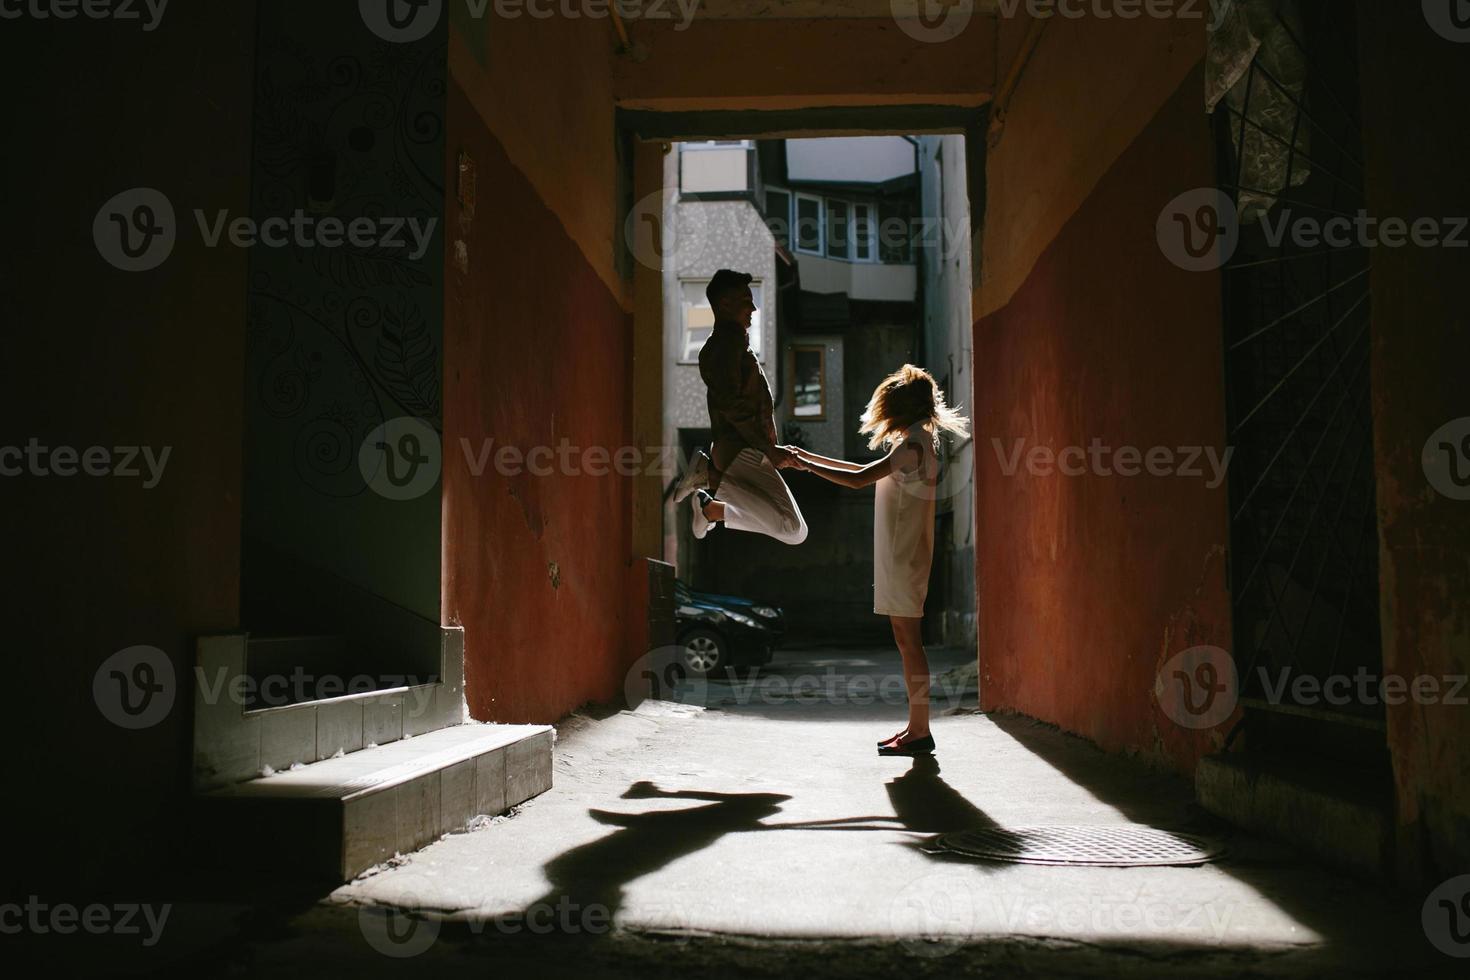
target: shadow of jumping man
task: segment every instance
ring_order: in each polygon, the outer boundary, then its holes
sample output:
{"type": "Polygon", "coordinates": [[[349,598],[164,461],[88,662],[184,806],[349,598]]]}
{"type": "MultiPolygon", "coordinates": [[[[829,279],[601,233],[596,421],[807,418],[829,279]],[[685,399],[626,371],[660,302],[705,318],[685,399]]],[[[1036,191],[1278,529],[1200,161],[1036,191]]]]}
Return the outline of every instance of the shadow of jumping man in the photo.
{"type": "Polygon", "coordinates": [[[620,796],[627,800],[688,800],[705,805],[630,813],[593,809],[588,813],[599,822],[617,828],[613,833],[564,852],[542,868],[549,885],[546,893],[522,913],[530,932],[579,933],[592,940],[612,929],[629,883],[709,846],[727,834],[777,830],[904,830],[924,834],[999,826],[940,776],[939,764],[932,756],[915,757],[909,769],[885,785],[895,813],[786,823],[765,823],[792,797],[778,793],[728,793],[698,790],[666,790],[646,780],[635,783],[620,796]]]}
{"type": "Polygon", "coordinates": [[[569,919],[558,923],[558,928],[591,933],[608,931],[620,909],[626,884],[709,846],[726,834],[763,829],[762,820],[779,812],[788,795],[773,793],[725,793],[693,790],[665,791],[649,781],[639,781],[622,794],[622,799],[698,800],[708,805],[627,813],[595,809],[588,811],[598,822],[619,828],[611,834],[564,852],[542,868],[549,884],[548,893],[530,909],[566,909],[569,919]]]}

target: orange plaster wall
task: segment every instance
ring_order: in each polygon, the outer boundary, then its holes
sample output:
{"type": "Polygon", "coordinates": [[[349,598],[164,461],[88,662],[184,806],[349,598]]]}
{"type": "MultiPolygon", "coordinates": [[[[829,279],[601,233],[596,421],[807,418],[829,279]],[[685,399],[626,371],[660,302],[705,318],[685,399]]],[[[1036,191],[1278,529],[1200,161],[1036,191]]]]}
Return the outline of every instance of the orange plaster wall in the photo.
{"type": "MultiPolygon", "coordinates": [[[[1219,276],[1180,271],[1168,262],[1155,243],[1155,217],[1175,193],[1214,181],[1212,140],[1200,102],[1201,71],[1195,70],[1164,95],[1162,105],[1051,236],[1005,302],[975,326],[978,616],[982,702],[986,708],[1023,712],[1094,740],[1107,750],[1137,753],[1186,772],[1220,737],[1175,726],[1158,707],[1153,694],[1156,671],[1170,656],[1199,643],[1230,648],[1230,613],[1224,564],[1228,539],[1226,485],[1208,490],[1203,479],[1175,476],[1031,475],[1024,465],[1007,476],[994,440],[1009,454],[1017,438],[1055,449],[1099,440],[1114,447],[1224,446],[1219,276]]],[[[1036,248],[1041,231],[1029,223],[1079,191],[1081,175],[1043,166],[1028,182],[1012,169],[990,187],[986,263],[1019,261],[990,251],[1006,241],[1036,248]],[[1044,203],[1018,209],[1007,195],[1044,203]]],[[[1050,134],[1076,122],[1083,137],[1091,124],[1089,103],[1068,105],[1062,87],[1041,130],[1050,134]]],[[[1031,117],[1018,111],[1005,138],[1030,139],[1031,117]]],[[[1076,141],[1057,140],[1056,153],[1076,159],[1076,141]]]]}

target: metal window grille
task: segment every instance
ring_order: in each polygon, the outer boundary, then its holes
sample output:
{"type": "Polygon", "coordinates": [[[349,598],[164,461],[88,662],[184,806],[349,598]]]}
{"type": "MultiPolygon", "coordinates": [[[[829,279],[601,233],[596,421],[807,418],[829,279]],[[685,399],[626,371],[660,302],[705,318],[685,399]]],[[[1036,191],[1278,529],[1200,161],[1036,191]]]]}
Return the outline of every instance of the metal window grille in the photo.
{"type": "MultiPolygon", "coordinates": [[[[1303,1],[1286,16],[1276,3],[1272,28],[1303,72],[1286,81],[1277,62],[1257,52],[1235,98],[1222,100],[1214,113],[1227,192],[1240,212],[1270,204],[1261,220],[1241,222],[1239,244],[1223,271],[1225,311],[1224,342],[1230,462],[1231,576],[1236,661],[1243,698],[1249,706],[1300,712],[1300,700],[1280,680],[1381,671],[1370,376],[1368,251],[1355,236],[1348,245],[1304,242],[1293,231],[1336,217],[1355,218],[1365,204],[1357,87],[1357,44],[1350,4],[1303,1]],[[1250,154],[1275,150],[1272,167],[1251,166],[1250,154]],[[1252,186],[1265,172],[1271,186],[1252,186]]],[[[1373,727],[1381,724],[1382,705],[1313,695],[1310,708],[1373,727]]]]}

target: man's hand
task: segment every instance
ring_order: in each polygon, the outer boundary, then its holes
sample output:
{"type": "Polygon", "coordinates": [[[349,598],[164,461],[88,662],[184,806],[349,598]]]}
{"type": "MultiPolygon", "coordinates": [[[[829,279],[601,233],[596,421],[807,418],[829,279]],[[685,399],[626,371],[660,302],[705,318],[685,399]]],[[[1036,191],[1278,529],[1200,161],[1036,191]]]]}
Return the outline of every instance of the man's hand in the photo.
{"type": "Polygon", "coordinates": [[[790,454],[790,460],[786,465],[790,468],[796,468],[804,471],[808,469],[807,461],[803,455],[799,447],[792,445],[779,445],[775,448],[790,454]]]}

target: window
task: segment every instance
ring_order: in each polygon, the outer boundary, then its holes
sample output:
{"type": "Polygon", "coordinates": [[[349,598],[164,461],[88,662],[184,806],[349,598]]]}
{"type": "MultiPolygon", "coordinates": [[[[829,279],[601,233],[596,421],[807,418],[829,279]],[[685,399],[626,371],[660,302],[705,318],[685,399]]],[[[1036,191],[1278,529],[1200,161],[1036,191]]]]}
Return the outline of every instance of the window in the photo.
{"type": "Polygon", "coordinates": [[[683,319],[681,362],[697,362],[699,351],[712,332],[714,321],[714,314],[704,294],[705,281],[681,283],[683,319]]]}
{"type": "Polygon", "coordinates": [[[874,245],[875,231],[872,206],[868,204],[854,203],[853,208],[852,228],[853,250],[854,261],[869,262],[876,261],[877,257],[874,245]]]}
{"type": "Polygon", "coordinates": [[[908,245],[904,238],[908,223],[901,221],[890,224],[889,235],[893,247],[880,254],[880,225],[877,206],[871,202],[858,202],[800,192],[795,193],[783,188],[768,188],[766,192],[766,221],[776,238],[782,245],[801,253],[820,255],[839,260],[872,263],[885,259],[889,261],[908,261],[887,257],[889,251],[897,254],[908,245]]]}
{"type": "Polygon", "coordinates": [[[793,418],[802,421],[819,421],[825,419],[825,347],[820,345],[798,345],[793,348],[793,369],[791,373],[791,400],[793,418]]]}
{"type": "Polygon", "coordinates": [[[826,253],[830,258],[849,259],[849,239],[848,228],[849,206],[847,202],[828,198],[826,202],[827,221],[826,228],[826,253]]]}
{"type": "Polygon", "coordinates": [[[813,195],[798,193],[796,197],[796,215],[793,236],[797,251],[820,255],[822,251],[823,227],[822,198],[813,195]]]}
{"type": "Polygon", "coordinates": [[[913,202],[902,200],[854,201],[780,188],[767,188],[765,200],[766,222],[779,242],[797,252],[846,261],[868,263],[912,263],[913,239],[916,231],[913,202]]]}
{"type": "Polygon", "coordinates": [[[911,208],[897,201],[880,201],[878,231],[880,260],[884,262],[905,264],[912,261],[911,242],[914,232],[911,208]]]}
{"type": "Polygon", "coordinates": [[[679,142],[679,186],[681,195],[704,196],[713,199],[747,197],[753,199],[755,187],[755,151],[751,141],[737,140],[679,142]]]}
{"type": "MultiPolygon", "coordinates": [[[[681,346],[679,359],[681,363],[697,363],[700,350],[711,334],[714,326],[714,313],[704,293],[709,281],[705,280],[681,280],[682,332],[680,342],[681,346]]],[[[755,279],[750,285],[756,310],[752,317],[749,333],[749,345],[757,358],[761,357],[763,330],[763,283],[755,279]]]]}
{"type": "Polygon", "coordinates": [[[776,240],[784,247],[791,248],[791,213],[791,194],[787,191],[769,187],[766,192],[766,214],[767,224],[776,240]]]}

